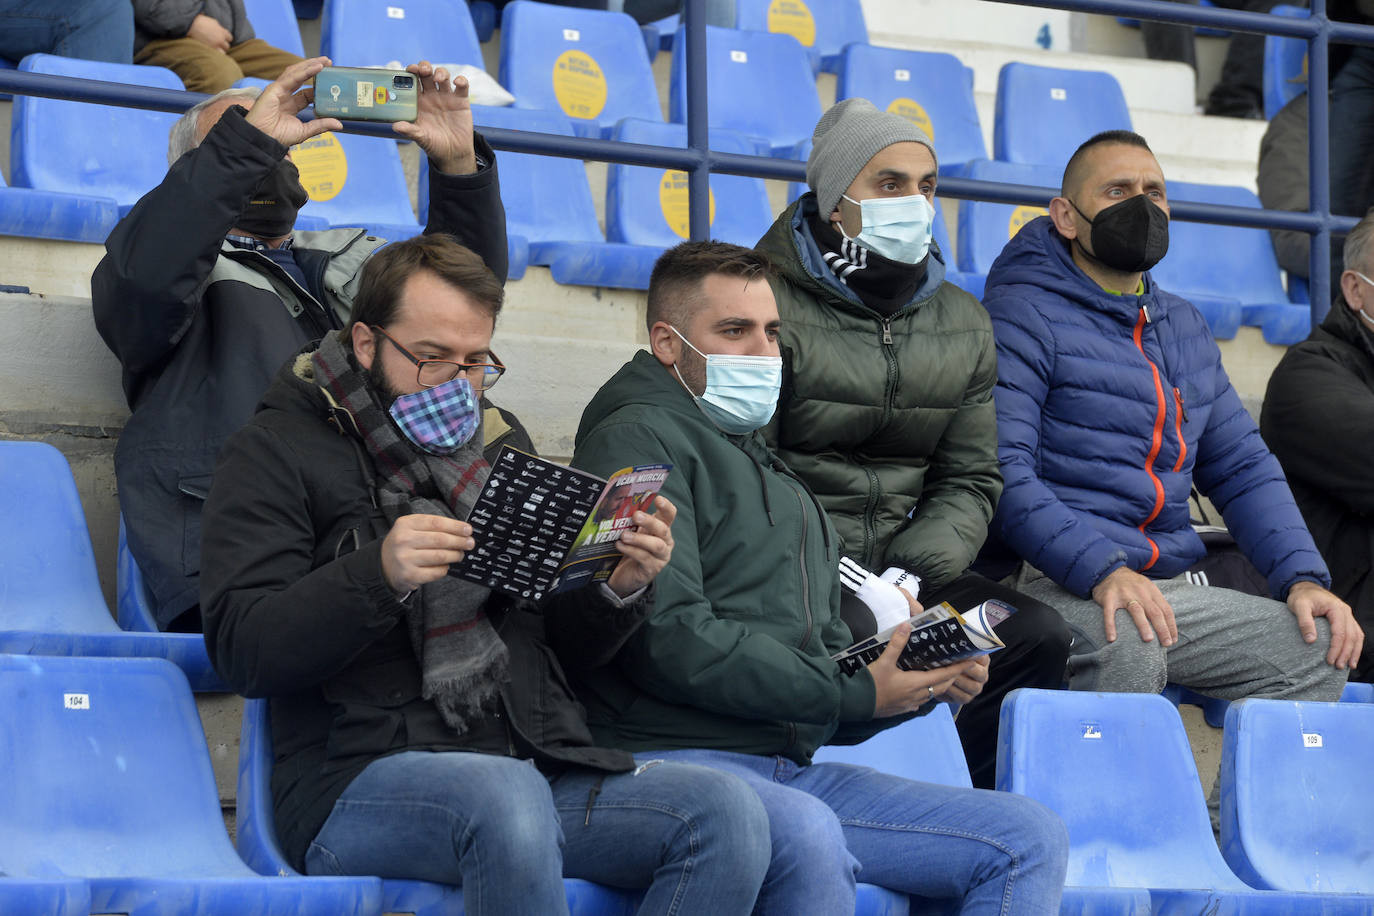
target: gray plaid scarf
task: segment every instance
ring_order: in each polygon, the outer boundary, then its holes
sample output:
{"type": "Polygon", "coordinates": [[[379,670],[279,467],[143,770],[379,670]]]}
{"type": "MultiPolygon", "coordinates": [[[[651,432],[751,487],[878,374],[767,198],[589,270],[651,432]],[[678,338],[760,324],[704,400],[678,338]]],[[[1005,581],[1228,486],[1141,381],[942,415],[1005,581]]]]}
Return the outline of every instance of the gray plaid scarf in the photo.
{"type": "MultiPolygon", "coordinates": [[[[355,432],[374,461],[379,477],[378,500],[387,520],[393,524],[403,514],[429,514],[466,520],[490,470],[483,457],[481,427],[468,443],[451,456],[438,457],[417,449],[399,432],[362,371],[355,368],[338,335],[330,333],[308,360],[297,359],[296,375],[319,386],[330,402],[348,412],[355,432]]],[[[484,609],[489,589],[448,575],[419,589],[409,601],[408,622],[412,646],[422,669],[422,696],[434,702],[445,722],[460,735],[486,710],[493,709],[501,688],[509,679],[508,650],[486,616],[484,609]]]]}

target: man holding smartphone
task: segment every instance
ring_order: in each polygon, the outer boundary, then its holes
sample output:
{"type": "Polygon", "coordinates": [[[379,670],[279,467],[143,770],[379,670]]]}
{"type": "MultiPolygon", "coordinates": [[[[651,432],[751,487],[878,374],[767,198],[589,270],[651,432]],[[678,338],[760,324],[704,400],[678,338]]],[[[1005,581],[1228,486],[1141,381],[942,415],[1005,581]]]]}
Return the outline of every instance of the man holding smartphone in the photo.
{"type": "MultiPolygon", "coordinates": [[[[331,61],[318,57],[292,66],[260,93],[251,89],[227,90],[191,108],[171,130],[168,176],[138,202],[111,234],[91,283],[96,328],[122,363],[124,390],[132,411],[115,452],[117,482],[131,550],[149,586],[159,628],[198,632],[200,515],[218,448],[247,420],[279,365],[304,345],[346,324],[364,261],[386,242],[357,228],[293,233],[297,213],[307,198],[288,148],[341,124],[332,118],[300,119],[314,99],[309,83],[331,61]]],[[[396,135],[414,141],[430,157],[430,201],[426,232],[446,232],[477,253],[502,282],[507,272],[505,221],[493,151],[473,130],[466,80],[423,62],[410,66],[421,90],[415,121],[395,124],[396,135]]]]}

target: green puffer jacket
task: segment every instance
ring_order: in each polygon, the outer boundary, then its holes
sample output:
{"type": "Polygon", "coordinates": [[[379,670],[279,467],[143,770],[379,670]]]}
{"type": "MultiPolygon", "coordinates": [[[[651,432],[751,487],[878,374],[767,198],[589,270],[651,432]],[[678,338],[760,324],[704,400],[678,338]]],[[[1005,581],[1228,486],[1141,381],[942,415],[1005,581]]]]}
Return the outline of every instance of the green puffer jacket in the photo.
{"type": "Polygon", "coordinates": [[[874,718],[875,686],[867,670],[847,678],[828,657],[851,644],[850,632],[839,616],[838,558],[834,534],[814,498],[769,452],[760,435],[726,436],[705,417],[677,380],[648,351],[641,351],[594,396],[581,419],[573,465],[603,476],[630,465],[666,462],[674,465],[662,492],[677,507],[672,561],[656,579],[655,606],[648,621],[625,643],[612,664],[578,674],[577,690],[597,743],[636,751],[701,748],[786,756],[807,764],[814,749],[843,729],[837,741],[859,741],[894,721],[874,718]]]}
{"type": "Polygon", "coordinates": [[[773,286],[782,320],[784,383],[778,410],[766,433],[778,454],[818,495],[840,535],[844,552],[874,571],[895,565],[919,574],[927,587],[940,587],[968,569],[982,545],[1002,487],[997,458],[996,412],[991,394],[998,377],[991,319],[974,297],[946,282],[940,253],[933,247],[926,279],[910,303],[886,320],[861,302],[827,268],[807,223],[817,204],[810,192],[783,212],[758,245],[779,267],[773,286]]]}

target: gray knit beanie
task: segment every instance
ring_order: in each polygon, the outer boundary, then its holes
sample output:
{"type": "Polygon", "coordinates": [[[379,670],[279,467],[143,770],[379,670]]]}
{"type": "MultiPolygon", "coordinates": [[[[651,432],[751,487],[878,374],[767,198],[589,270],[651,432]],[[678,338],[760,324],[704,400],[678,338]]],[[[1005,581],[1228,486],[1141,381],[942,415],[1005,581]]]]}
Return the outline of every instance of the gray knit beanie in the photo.
{"type": "Polygon", "coordinates": [[[843,194],[870,159],[885,147],[898,142],[911,141],[923,144],[936,156],[932,141],[920,128],[901,116],[881,111],[865,98],[851,98],[834,104],[820,119],[813,133],[813,147],[807,162],[806,177],[808,185],[816,192],[820,215],[825,218],[834,210],[843,194]]]}

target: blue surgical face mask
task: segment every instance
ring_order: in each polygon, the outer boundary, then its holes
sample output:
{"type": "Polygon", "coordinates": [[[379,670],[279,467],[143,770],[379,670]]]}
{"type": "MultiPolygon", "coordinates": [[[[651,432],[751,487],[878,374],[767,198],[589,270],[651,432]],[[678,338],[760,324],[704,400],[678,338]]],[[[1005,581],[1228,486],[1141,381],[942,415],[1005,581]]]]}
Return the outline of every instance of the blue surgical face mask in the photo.
{"type": "Polygon", "coordinates": [[[389,408],[390,415],[403,434],[419,449],[437,456],[448,456],[457,451],[471,439],[477,428],[479,416],[478,400],[466,377],[461,374],[447,382],[418,392],[397,396],[389,408]]]}
{"type": "Polygon", "coordinates": [[[775,410],[780,390],[782,363],[780,357],[719,354],[703,354],[675,328],[671,328],[688,347],[706,360],[706,385],[703,394],[698,396],[688,387],[674,364],[679,380],[710,420],[727,434],[738,435],[746,434],[762,427],[770,420],[775,410]]]}
{"type": "Polygon", "coordinates": [[[851,239],[845,231],[842,223],[835,224],[844,237],[890,260],[915,265],[926,257],[931,242],[934,213],[933,206],[922,194],[901,197],[880,197],[856,201],[846,195],[841,197],[860,207],[862,227],[858,235],[851,239]]]}

